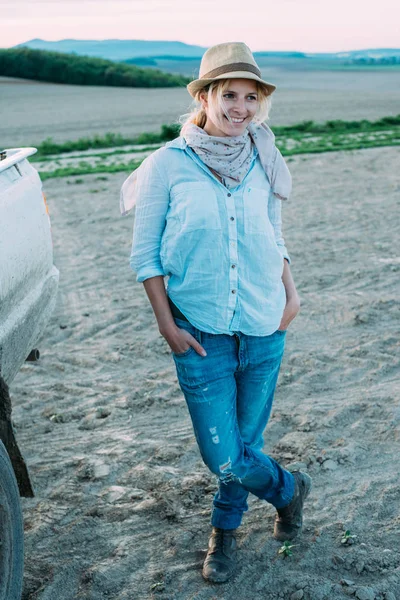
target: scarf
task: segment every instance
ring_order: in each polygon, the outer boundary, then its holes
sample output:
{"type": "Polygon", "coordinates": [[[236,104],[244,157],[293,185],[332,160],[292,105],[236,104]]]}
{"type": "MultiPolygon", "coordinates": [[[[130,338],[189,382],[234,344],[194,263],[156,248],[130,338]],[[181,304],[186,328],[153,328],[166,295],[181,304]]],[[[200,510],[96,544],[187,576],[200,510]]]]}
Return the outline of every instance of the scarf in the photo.
{"type": "MultiPolygon", "coordinates": [[[[252,159],[254,143],[258,151],[260,161],[271,187],[273,193],[279,198],[283,200],[289,197],[291,190],[291,175],[284,159],[275,145],[275,136],[271,130],[266,124],[256,125],[250,123],[244,133],[240,136],[217,137],[208,135],[205,131],[194,124],[189,122],[182,130],[181,135],[204,163],[223,180],[225,186],[231,189],[239,185],[248,172],[252,159]]],[[[120,205],[121,213],[126,216],[136,203],[136,179],[140,166],[126,180],[121,190],[120,205]]]]}

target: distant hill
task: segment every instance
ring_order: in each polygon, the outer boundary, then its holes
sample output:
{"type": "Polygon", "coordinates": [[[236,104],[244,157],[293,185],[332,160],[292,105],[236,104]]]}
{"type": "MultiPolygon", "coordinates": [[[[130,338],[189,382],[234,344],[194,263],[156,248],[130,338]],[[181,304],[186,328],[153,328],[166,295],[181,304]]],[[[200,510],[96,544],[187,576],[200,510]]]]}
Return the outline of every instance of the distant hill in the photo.
{"type": "Polygon", "coordinates": [[[362,58],[369,59],[367,58],[375,59],[391,57],[400,57],[400,49],[390,48],[385,48],[381,49],[371,49],[357,50],[345,52],[339,52],[334,55],[339,59],[346,58],[353,58],[355,59],[362,58]]]}
{"type": "MultiPolygon", "coordinates": [[[[140,56],[122,61],[129,64],[131,63],[138,64],[140,60],[144,65],[144,61],[148,60],[150,64],[156,64],[156,61],[173,61],[180,62],[187,61],[187,62],[196,60],[200,61],[201,56],[177,55],[149,55],[145,57],[140,56]]],[[[256,60],[262,58],[307,58],[306,54],[299,52],[254,52],[253,54],[256,60]]]]}
{"type": "Polygon", "coordinates": [[[282,52],[274,51],[259,51],[253,53],[256,59],[261,58],[271,58],[275,57],[280,58],[306,58],[308,55],[302,52],[294,52],[280,51],[282,52]]]}
{"type": "MultiPolygon", "coordinates": [[[[198,75],[201,58],[207,48],[175,41],[115,40],[83,40],[67,39],[54,42],[38,39],[34,39],[14,47],[18,49],[24,47],[39,50],[52,51],[74,55],[101,58],[142,68],[185,77],[196,78],[198,75]]],[[[400,68],[400,49],[384,48],[346,51],[334,53],[309,53],[293,51],[262,51],[253,53],[261,70],[269,70],[273,67],[288,71],[300,71],[353,70],[400,68]]]]}
{"type": "Polygon", "coordinates": [[[103,58],[116,61],[123,61],[133,57],[138,58],[143,57],[147,58],[157,55],[181,56],[194,57],[200,57],[205,53],[206,47],[195,46],[176,41],[153,41],[131,40],[80,40],[68,39],[57,41],[48,41],[40,39],[33,39],[18,45],[14,47],[24,46],[34,49],[61,52],[103,58]]]}
{"type": "Polygon", "coordinates": [[[365,49],[348,51],[344,51],[333,53],[306,53],[306,57],[324,59],[322,58],[330,59],[334,58],[340,60],[344,58],[371,58],[391,56],[400,56],[400,48],[384,48],[382,49],[365,49]]]}
{"type": "MultiPolygon", "coordinates": [[[[146,58],[161,59],[180,59],[201,58],[208,47],[187,44],[177,41],[120,40],[116,39],[106,40],[84,40],[68,39],[57,41],[48,41],[40,39],[32,39],[14,47],[24,46],[29,48],[99,57],[117,61],[126,61],[130,59],[146,58]]],[[[254,53],[255,57],[276,58],[310,58],[338,60],[357,58],[380,58],[400,56],[400,48],[381,48],[377,49],[367,49],[347,51],[332,53],[308,53],[292,51],[260,51],[254,53]]]]}

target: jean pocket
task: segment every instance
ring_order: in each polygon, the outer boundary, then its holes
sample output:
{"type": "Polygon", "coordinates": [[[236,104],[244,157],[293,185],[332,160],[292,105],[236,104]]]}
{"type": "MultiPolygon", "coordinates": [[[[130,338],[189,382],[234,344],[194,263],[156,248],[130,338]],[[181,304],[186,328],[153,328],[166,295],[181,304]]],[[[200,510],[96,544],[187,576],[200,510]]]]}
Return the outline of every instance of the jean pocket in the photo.
{"type": "MultiPolygon", "coordinates": [[[[183,329],[189,333],[195,338],[197,342],[201,343],[201,332],[188,321],[174,317],[174,321],[178,328],[183,329]]],[[[182,358],[188,356],[192,351],[195,352],[194,348],[191,345],[185,352],[181,353],[176,353],[172,352],[173,356],[177,358],[182,358]]]]}

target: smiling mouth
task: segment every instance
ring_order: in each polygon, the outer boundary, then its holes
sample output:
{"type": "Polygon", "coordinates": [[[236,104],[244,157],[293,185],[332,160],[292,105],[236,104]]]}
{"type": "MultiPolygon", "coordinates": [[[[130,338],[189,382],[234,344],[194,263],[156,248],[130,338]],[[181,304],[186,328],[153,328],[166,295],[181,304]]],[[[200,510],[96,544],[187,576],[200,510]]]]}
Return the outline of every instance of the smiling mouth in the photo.
{"type": "MultiPolygon", "coordinates": [[[[231,119],[234,125],[235,124],[241,124],[246,120],[245,118],[241,119],[236,119],[231,117],[231,119]]],[[[229,119],[224,115],[227,120],[229,119]]]]}

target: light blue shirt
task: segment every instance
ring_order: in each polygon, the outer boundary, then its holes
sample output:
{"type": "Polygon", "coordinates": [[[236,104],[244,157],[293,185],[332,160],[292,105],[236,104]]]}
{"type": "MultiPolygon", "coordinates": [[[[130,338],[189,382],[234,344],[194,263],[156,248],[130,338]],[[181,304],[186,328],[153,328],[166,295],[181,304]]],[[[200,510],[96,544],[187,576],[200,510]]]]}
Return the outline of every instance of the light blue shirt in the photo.
{"type": "Polygon", "coordinates": [[[281,200],[272,193],[269,182],[259,160],[255,149],[252,163],[246,176],[236,188],[229,190],[218,180],[187,144],[183,137],[179,137],[155,152],[144,161],[137,174],[137,198],[130,265],[137,274],[138,283],[155,276],[168,276],[167,293],[173,302],[196,328],[213,334],[232,334],[238,331],[248,335],[263,336],[272,334],[279,326],[286,301],[285,289],[282,281],[283,259],[289,258],[281,231],[281,200]]]}

